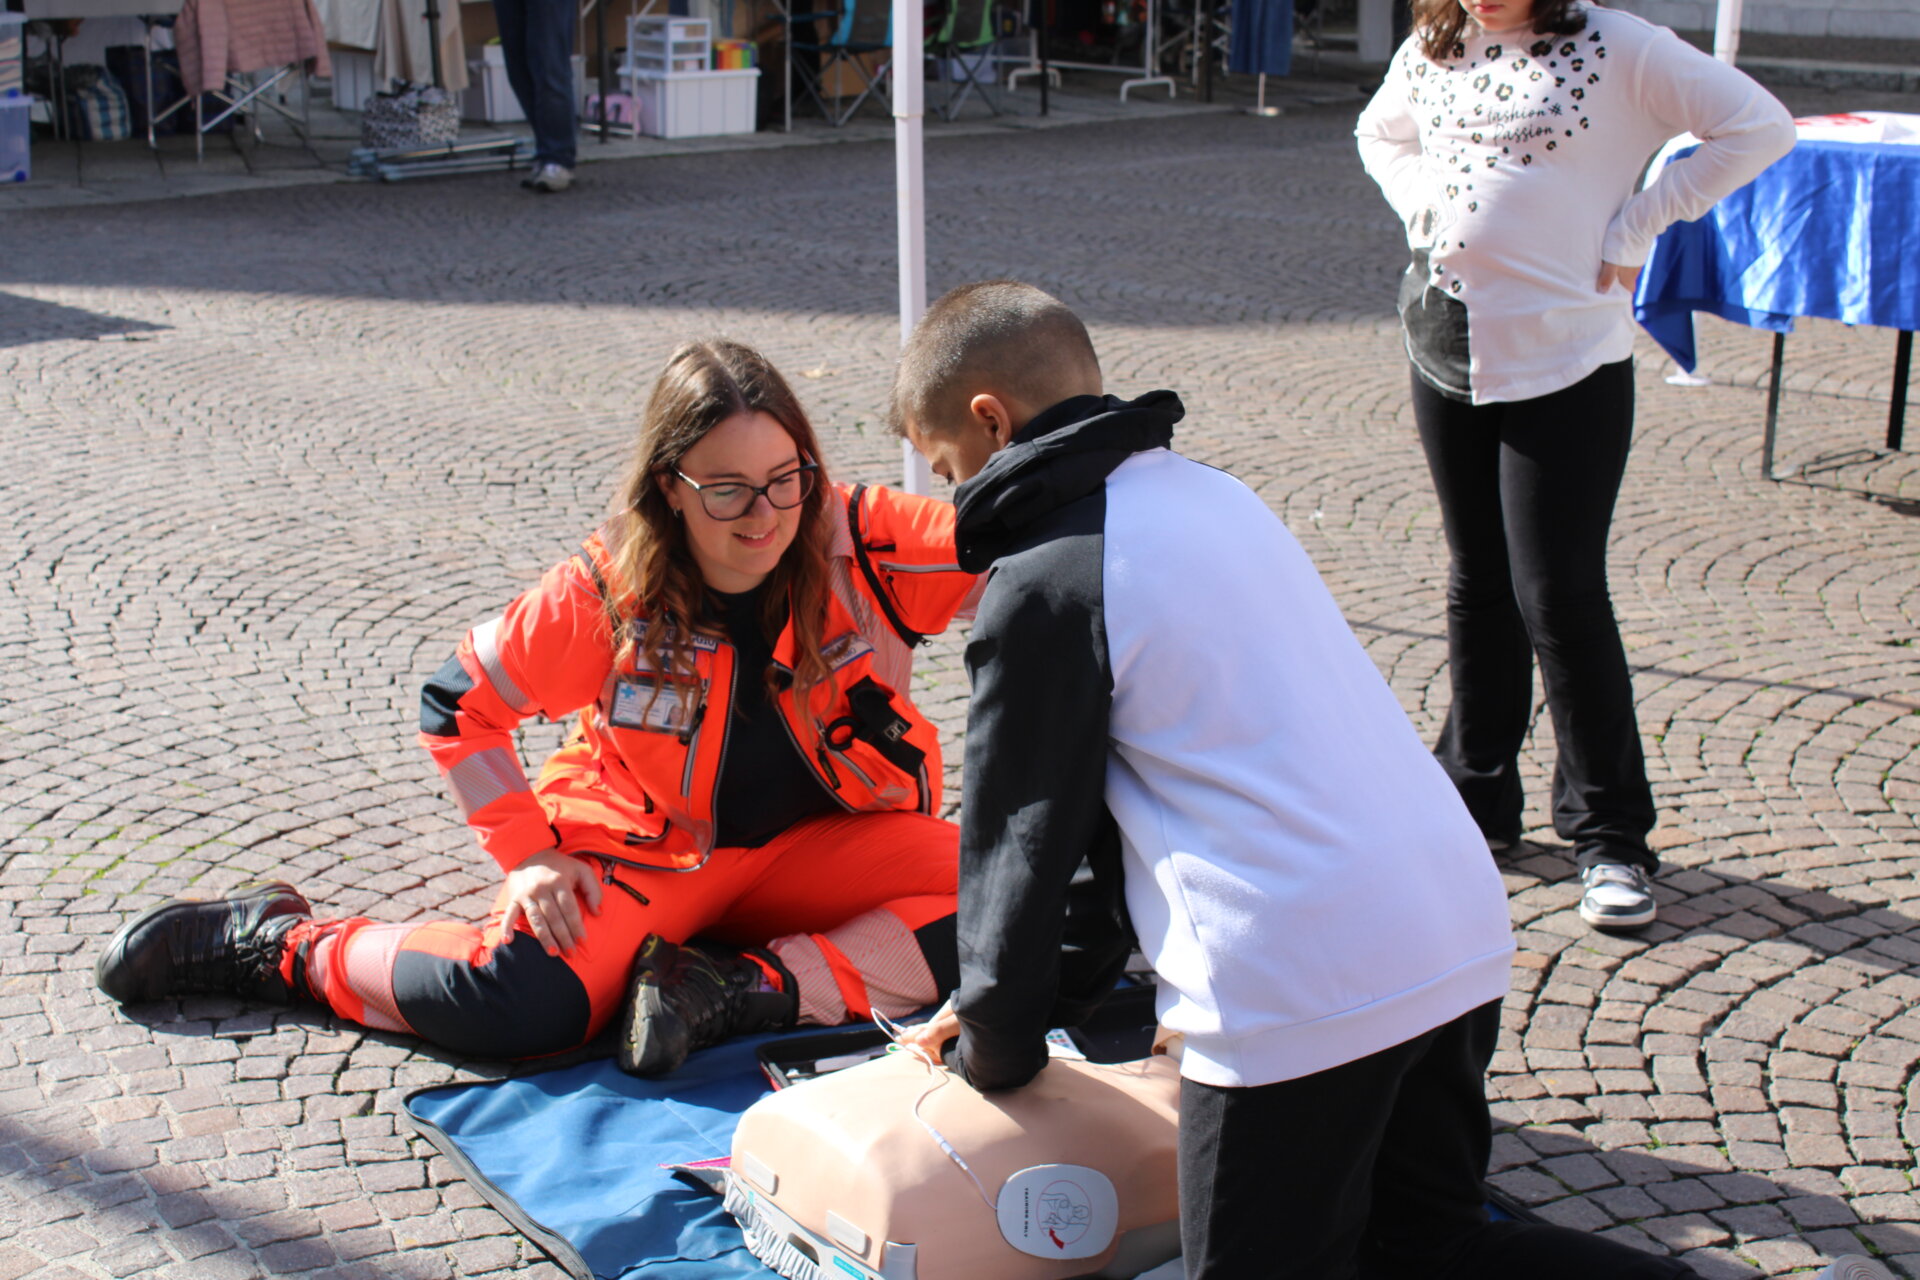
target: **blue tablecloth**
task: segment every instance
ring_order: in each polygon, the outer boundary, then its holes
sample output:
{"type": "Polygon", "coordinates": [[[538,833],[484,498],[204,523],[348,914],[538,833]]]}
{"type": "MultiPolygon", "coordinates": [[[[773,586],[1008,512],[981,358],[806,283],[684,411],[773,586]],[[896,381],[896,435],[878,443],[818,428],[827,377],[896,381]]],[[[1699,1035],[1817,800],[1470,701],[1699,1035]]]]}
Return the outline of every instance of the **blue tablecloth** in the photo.
{"type": "Polygon", "coordinates": [[[1672,225],[1657,242],[1636,290],[1635,318],[1686,371],[1697,365],[1691,313],[1702,310],[1748,326],[1790,333],[1794,316],[1808,316],[1908,330],[1920,329],[1920,146],[1895,143],[1861,143],[1803,140],[1753,182],[1720,201],[1703,219],[1672,225]]]}

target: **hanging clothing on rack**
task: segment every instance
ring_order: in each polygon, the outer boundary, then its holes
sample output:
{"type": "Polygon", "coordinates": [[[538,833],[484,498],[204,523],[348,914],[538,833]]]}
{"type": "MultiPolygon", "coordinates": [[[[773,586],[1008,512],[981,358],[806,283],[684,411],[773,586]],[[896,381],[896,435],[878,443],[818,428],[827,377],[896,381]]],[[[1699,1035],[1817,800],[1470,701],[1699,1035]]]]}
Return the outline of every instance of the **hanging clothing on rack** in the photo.
{"type": "Polygon", "coordinates": [[[312,0],[186,0],[174,30],[182,78],[189,96],[224,88],[230,73],[254,71],[302,63],[311,74],[328,75],[331,71],[324,30],[312,0]]]}

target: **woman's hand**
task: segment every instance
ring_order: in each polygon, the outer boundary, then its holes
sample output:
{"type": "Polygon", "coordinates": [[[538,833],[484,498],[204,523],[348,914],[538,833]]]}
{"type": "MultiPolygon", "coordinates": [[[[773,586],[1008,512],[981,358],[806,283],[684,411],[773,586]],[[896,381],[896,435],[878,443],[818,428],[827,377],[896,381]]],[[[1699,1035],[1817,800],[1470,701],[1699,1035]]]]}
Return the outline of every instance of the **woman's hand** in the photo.
{"type": "Polygon", "coordinates": [[[503,930],[510,936],[518,920],[523,919],[549,955],[570,954],[585,938],[585,921],[580,907],[583,899],[590,914],[599,915],[603,888],[586,862],[552,849],[531,856],[506,875],[508,905],[503,916],[503,930]]]}
{"type": "Polygon", "coordinates": [[[1629,267],[1603,261],[1597,282],[1597,291],[1604,294],[1613,284],[1618,283],[1630,295],[1635,291],[1642,268],[1637,266],[1629,267]]]}
{"type": "Polygon", "coordinates": [[[950,998],[931,1019],[925,1023],[904,1029],[898,1043],[907,1048],[922,1054],[937,1066],[942,1062],[942,1049],[946,1042],[959,1036],[961,1027],[950,998]]]}

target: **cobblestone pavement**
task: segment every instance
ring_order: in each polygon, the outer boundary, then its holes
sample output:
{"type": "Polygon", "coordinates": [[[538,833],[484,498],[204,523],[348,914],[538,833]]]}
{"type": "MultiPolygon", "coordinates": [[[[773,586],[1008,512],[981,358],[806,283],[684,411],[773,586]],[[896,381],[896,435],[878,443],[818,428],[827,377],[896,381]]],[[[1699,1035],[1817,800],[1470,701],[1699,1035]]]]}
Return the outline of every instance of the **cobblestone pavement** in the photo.
{"type": "MultiPolygon", "coordinates": [[[[900,460],[875,420],[896,339],[890,148],[856,145],[598,166],[567,199],[529,199],[502,178],[256,193],[156,204],[0,214],[0,498],[8,511],[0,617],[0,1277],[559,1277],[399,1120],[401,1093],[421,1084],[502,1074],[323,1017],[210,998],[120,1011],[93,990],[90,963],[110,929],[159,897],[282,874],[328,908],[392,920],[484,910],[493,878],[413,739],[417,689],[461,635],[572,548],[601,512],[650,374],[678,337],[721,329],[761,344],[791,374],[823,427],[839,475],[884,481],[900,460]]],[[[1912,842],[1920,792],[1920,472],[1911,455],[1878,456],[1893,337],[1815,324],[1791,340],[1781,461],[1802,483],[1768,484],[1757,473],[1766,338],[1718,323],[1702,328],[1713,387],[1672,388],[1649,347],[1640,365],[1640,436],[1621,501],[1614,576],[1661,813],[1663,919],[1639,938],[1599,938],[1578,923],[1569,863],[1540,812],[1550,735],[1532,749],[1531,842],[1503,863],[1523,947],[1495,1073],[1497,1182],[1550,1217],[1688,1258],[1707,1276],[1792,1273],[1839,1251],[1873,1250],[1920,1277],[1920,1203],[1911,1186],[1920,1127],[1920,853],[1912,842]]],[[[1244,476],[1297,530],[1412,717],[1430,735],[1443,702],[1440,529],[1410,424],[1390,304],[1402,250],[1348,140],[1352,111],[1324,108],[1269,121],[1224,115],[939,142],[928,154],[932,283],[1011,273],[1058,291],[1088,316],[1116,391],[1177,387],[1191,406],[1182,447],[1244,476]]],[[[915,692],[951,735],[965,718],[955,641],[929,650],[915,692]]],[[[1801,111],[1913,102],[1800,98],[1801,111]]],[[[530,760],[555,741],[546,726],[525,735],[530,760]]]]}

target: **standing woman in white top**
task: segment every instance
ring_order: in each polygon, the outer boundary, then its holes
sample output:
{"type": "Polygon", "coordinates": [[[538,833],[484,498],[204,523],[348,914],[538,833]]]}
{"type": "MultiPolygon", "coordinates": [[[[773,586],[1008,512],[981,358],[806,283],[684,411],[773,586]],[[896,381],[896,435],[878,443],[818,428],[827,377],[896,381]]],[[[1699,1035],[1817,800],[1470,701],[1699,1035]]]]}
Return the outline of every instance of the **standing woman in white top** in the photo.
{"type": "Polygon", "coordinates": [[[1451,559],[1446,602],[1452,703],[1434,750],[1496,852],[1519,840],[1523,800],[1517,760],[1532,714],[1532,668],[1537,655],[1558,747],[1551,802],[1556,832],[1572,844],[1583,878],[1582,918],[1598,928],[1642,928],[1656,916],[1648,878],[1659,866],[1646,841],[1655,816],[1635,717],[1630,677],[1606,582],[1607,536],[1633,432],[1632,291],[1656,235],[1674,221],[1697,218],[1792,147],[1790,114],[1753,80],[1640,18],[1575,0],[1412,0],[1415,27],[1356,126],[1362,161],[1406,226],[1414,260],[1400,289],[1415,417],[1437,491],[1451,559]],[[1644,164],[1665,141],[1689,131],[1703,144],[1636,194],[1644,164]]]}

